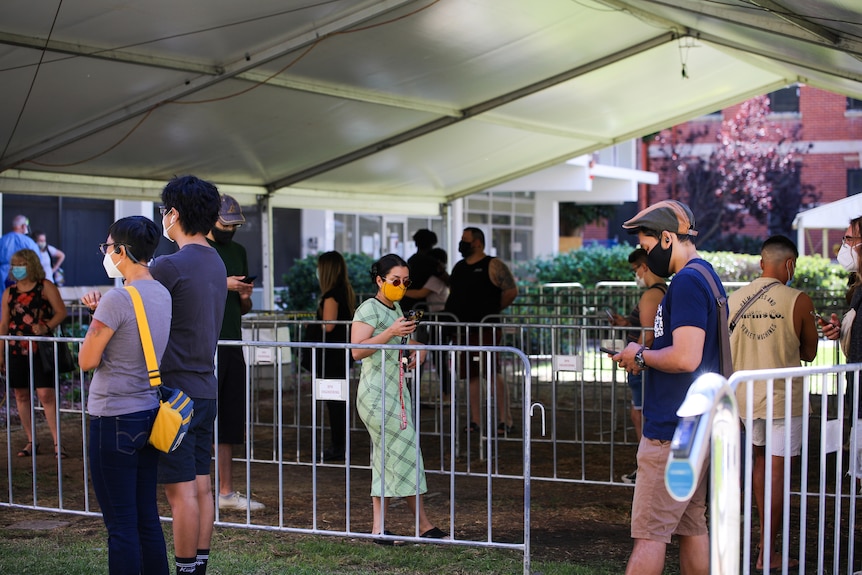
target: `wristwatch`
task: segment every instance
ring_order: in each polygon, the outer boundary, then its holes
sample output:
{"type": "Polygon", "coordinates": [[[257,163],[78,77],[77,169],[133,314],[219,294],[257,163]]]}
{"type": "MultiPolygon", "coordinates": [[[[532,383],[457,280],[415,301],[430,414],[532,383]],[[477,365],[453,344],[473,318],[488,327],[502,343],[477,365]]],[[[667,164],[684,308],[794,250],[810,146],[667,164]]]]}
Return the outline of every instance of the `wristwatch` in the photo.
{"type": "Polygon", "coordinates": [[[649,349],[645,346],[641,346],[638,352],[635,354],[634,361],[638,368],[642,370],[646,368],[645,359],[644,361],[643,353],[645,349],[649,349]]]}

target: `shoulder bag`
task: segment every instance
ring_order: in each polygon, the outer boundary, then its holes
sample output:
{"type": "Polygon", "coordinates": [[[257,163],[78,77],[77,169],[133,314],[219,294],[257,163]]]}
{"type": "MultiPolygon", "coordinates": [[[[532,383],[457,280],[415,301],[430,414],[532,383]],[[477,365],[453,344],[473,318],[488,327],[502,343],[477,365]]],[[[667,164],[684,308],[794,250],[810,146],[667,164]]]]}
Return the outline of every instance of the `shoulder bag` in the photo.
{"type": "Polygon", "coordinates": [[[158,387],[160,404],[149,438],[149,443],[158,450],[167,453],[174,451],[181,443],[188,430],[193,414],[193,401],[183,391],[162,385],[159,368],[149,327],[142,299],[137,289],[132,286],[125,286],[131,297],[135,311],[141,341],[147,366],[149,379],[151,387],[158,387]]]}
{"type": "Polygon", "coordinates": [[[730,347],[728,320],[727,298],[721,294],[712,275],[706,267],[698,263],[693,263],[689,266],[700,273],[705,279],[709,285],[716,302],[716,306],[718,319],[718,331],[720,350],[720,357],[721,373],[725,378],[729,378],[733,372],[733,368],[730,347]]]}

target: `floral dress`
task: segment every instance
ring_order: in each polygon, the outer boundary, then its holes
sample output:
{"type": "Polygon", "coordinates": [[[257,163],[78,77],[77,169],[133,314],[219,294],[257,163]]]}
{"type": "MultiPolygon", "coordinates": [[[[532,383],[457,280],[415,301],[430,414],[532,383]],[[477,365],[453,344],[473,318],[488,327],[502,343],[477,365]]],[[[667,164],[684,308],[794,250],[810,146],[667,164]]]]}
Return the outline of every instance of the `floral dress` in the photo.
{"type": "MultiPolygon", "coordinates": [[[[45,322],[53,316],[53,308],[48,300],[43,297],[43,283],[39,283],[29,291],[18,291],[16,285],[10,286],[10,297],[8,303],[10,307],[10,316],[8,330],[8,336],[34,336],[34,326],[45,322]]],[[[27,341],[10,341],[10,355],[25,356],[29,355],[29,346],[27,341]]],[[[34,353],[38,346],[38,342],[32,342],[34,353]]]]}
{"type": "MultiPolygon", "coordinates": [[[[378,351],[363,360],[356,399],[357,411],[371,437],[372,497],[402,497],[422,494],[427,491],[423,458],[417,448],[415,427],[413,421],[409,389],[407,385],[403,386],[403,398],[407,421],[406,429],[401,429],[402,415],[401,397],[399,391],[400,372],[398,360],[400,354],[395,350],[378,351]],[[385,353],[385,375],[382,373],[385,353]],[[385,494],[381,483],[385,484],[385,494]]],[[[374,297],[361,304],[355,313],[353,321],[367,324],[374,328],[372,337],[381,333],[403,314],[397,302],[394,308],[390,308],[374,297]]],[[[395,337],[385,343],[400,344],[400,338],[395,337]]]]}

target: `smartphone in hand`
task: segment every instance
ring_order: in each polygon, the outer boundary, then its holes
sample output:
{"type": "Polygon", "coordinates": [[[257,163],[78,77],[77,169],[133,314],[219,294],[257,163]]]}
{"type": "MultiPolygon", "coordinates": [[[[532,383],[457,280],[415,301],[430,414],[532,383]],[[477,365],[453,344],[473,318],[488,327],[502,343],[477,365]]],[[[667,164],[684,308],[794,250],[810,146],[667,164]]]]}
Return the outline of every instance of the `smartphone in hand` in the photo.
{"type": "Polygon", "coordinates": [[[251,284],[255,283],[254,282],[257,278],[257,276],[247,276],[240,280],[244,283],[251,284]]]}
{"type": "Polygon", "coordinates": [[[610,355],[615,355],[620,352],[615,350],[604,347],[599,347],[599,351],[610,355]]]}

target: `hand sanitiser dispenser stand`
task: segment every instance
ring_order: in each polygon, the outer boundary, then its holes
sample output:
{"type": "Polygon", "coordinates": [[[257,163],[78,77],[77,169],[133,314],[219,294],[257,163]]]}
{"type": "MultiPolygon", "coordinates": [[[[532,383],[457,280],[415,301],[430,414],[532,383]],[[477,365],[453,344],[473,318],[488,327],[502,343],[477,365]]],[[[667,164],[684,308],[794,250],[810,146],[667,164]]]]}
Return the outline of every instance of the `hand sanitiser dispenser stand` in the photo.
{"type": "Polygon", "coordinates": [[[687,501],[693,494],[704,465],[709,465],[710,491],[709,511],[710,525],[710,573],[722,575],[739,573],[740,543],[739,525],[740,513],[740,431],[737,405],[734,393],[722,375],[710,373],[699,376],[689,389],[685,399],[677,412],[680,419],[671,443],[671,455],[666,466],[665,481],[669,494],[678,501],[687,501]]]}

